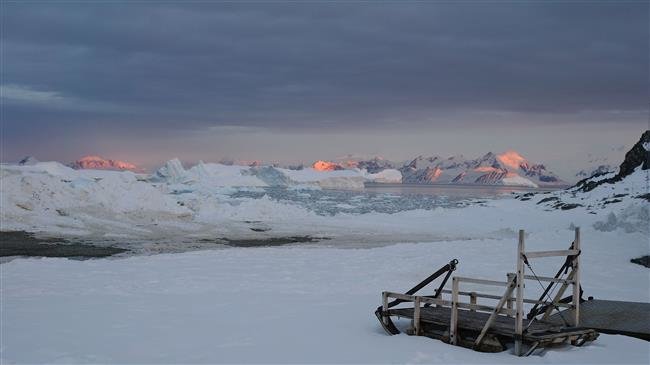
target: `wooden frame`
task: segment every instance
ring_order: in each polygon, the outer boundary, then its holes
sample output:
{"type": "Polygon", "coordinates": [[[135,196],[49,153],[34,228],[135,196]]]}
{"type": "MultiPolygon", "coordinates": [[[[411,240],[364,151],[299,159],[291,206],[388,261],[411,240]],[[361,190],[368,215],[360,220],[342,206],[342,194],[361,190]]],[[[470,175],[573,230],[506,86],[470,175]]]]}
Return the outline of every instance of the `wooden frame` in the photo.
{"type": "MultiPolygon", "coordinates": [[[[390,315],[389,302],[389,297],[400,301],[413,303],[412,328],[414,335],[420,335],[425,332],[422,327],[422,305],[424,304],[450,308],[451,312],[449,320],[449,335],[448,340],[450,344],[458,345],[460,341],[459,334],[459,309],[472,311],[489,312],[490,314],[473,343],[473,349],[479,348],[499,315],[515,317],[514,323],[513,336],[515,344],[515,355],[520,356],[531,353],[538,346],[543,346],[538,342],[529,347],[528,351],[524,352],[524,304],[547,305],[542,320],[547,319],[553,310],[560,307],[574,309],[574,316],[572,320],[572,326],[576,328],[579,324],[580,286],[580,229],[576,228],[574,241],[569,250],[533,251],[529,252],[525,251],[525,233],[522,229],[518,233],[517,262],[516,273],[507,273],[507,281],[500,281],[456,276],[452,277],[452,290],[442,289],[438,297],[413,295],[390,292],[382,292],[382,311],[388,315],[381,321],[386,324],[390,315]],[[537,276],[533,271],[531,276],[526,274],[526,266],[530,265],[529,259],[540,258],[544,257],[565,257],[570,265],[568,274],[566,278],[561,278],[559,272],[556,277],[537,276]],[[551,301],[546,301],[543,297],[537,300],[524,298],[525,280],[534,280],[562,285],[551,301]],[[502,296],[472,291],[460,291],[461,282],[482,285],[506,287],[502,296]],[[571,303],[559,303],[568,286],[572,286],[573,296],[571,303]],[[478,298],[498,300],[497,304],[493,306],[478,304],[478,298]],[[461,301],[460,297],[469,297],[469,302],[461,301]],[[443,294],[451,295],[450,300],[445,300],[443,294]]],[[[467,347],[467,339],[462,339],[462,343],[467,347]]],[[[560,336],[556,340],[569,338],[560,336]]],[[[446,337],[441,337],[446,341],[446,337]]]]}
{"type": "Polygon", "coordinates": [[[574,234],[574,240],[569,250],[538,251],[526,252],[524,243],[525,235],[523,230],[519,231],[518,255],[517,260],[517,308],[516,327],[515,332],[517,339],[515,343],[515,353],[520,357],[523,353],[522,343],[521,339],[523,334],[523,303],[527,301],[523,297],[524,280],[537,280],[563,284],[554,297],[551,302],[539,301],[539,304],[550,304],[545,311],[542,320],[547,320],[554,308],[563,307],[574,308],[572,323],[573,327],[579,327],[580,285],[580,228],[576,226],[574,234]],[[532,275],[525,275],[525,265],[529,259],[540,258],[544,257],[565,257],[571,263],[570,270],[566,279],[532,275]],[[572,299],[571,304],[559,303],[569,285],[572,285],[572,299]]]}

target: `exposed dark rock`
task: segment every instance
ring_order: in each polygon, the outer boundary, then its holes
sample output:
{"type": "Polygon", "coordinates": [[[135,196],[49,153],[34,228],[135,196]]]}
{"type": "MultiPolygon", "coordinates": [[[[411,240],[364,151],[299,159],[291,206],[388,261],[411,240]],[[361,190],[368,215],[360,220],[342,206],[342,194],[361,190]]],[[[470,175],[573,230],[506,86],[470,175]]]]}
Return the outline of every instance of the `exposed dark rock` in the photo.
{"type": "Polygon", "coordinates": [[[650,130],[646,130],[642,135],[639,141],[626,153],[624,161],[620,165],[618,173],[612,177],[595,181],[594,178],[601,176],[603,174],[598,174],[586,179],[580,181],[574,186],[585,193],[592,190],[598,186],[606,183],[611,184],[622,180],[626,177],[634,172],[634,170],[640,166],[642,170],[646,170],[650,169],[650,152],[644,146],[650,144],[650,130]]]}
{"type": "Polygon", "coordinates": [[[29,165],[34,165],[39,162],[37,159],[31,156],[27,156],[18,162],[19,165],[24,165],[22,166],[29,165]]]}
{"type": "Polygon", "coordinates": [[[258,232],[264,232],[269,231],[272,229],[268,228],[250,228],[251,231],[258,232]]]}
{"type": "Polygon", "coordinates": [[[357,167],[361,169],[365,169],[369,173],[377,173],[382,171],[386,169],[392,169],[396,167],[392,162],[376,157],[370,160],[358,161],[357,167]]]}
{"type": "Polygon", "coordinates": [[[630,260],[630,262],[644,266],[647,268],[650,268],[650,255],[646,255],[641,257],[635,258],[630,260]]]}
{"type": "Polygon", "coordinates": [[[543,199],[542,199],[536,204],[542,204],[548,202],[554,201],[558,201],[560,199],[557,197],[548,197],[543,199]]]}
{"type": "Polygon", "coordinates": [[[569,210],[577,208],[582,206],[581,204],[573,203],[567,203],[560,205],[559,209],[560,208],[562,210],[569,210]]]}
{"type": "Polygon", "coordinates": [[[645,200],[649,202],[650,202],[650,193],[646,193],[646,194],[639,195],[634,198],[641,199],[645,200]]]}
{"type": "Polygon", "coordinates": [[[606,201],[602,204],[605,205],[614,203],[618,203],[623,201],[620,199],[614,199],[612,200],[606,201]]]}

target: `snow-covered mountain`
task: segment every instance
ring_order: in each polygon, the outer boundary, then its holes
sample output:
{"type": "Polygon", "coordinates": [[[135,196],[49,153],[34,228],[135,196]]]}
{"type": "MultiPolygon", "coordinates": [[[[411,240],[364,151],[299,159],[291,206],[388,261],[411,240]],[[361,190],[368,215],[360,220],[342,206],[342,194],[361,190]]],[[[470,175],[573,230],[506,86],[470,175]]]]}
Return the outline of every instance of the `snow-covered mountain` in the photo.
{"type": "Polygon", "coordinates": [[[31,156],[27,156],[19,161],[18,164],[18,165],[25,166],[31,166],[36,164],[39,162],[35,157],[31,156]]]}
{"type": "Polygon", "coordinates": [[[575,176],[580,179],[582,179],[590,177],[594,175],[598,175],[607,173],[615,170],[615,169],[612,165],[606,164],[602,164],[600,165],[580,170],[575,176]]]}
{"type": "Polygon", "coordinates": [[[333,160],[334,161],[319,160],[313,163],[312,167],[317,170],[324,171],[332,171],[346,169],[353,169],[357,168],[361,170],[365,170],[367,173],[374,174],[389,169],[395,169],[399,167],[399,164],[377,156],[370,158],[361,158],[350,156],[346,156],[346,157],[333,160]]]}
{"type": "Polygon", "coordinates": [[[620,226],[628,230],[636,230],[640,227],[645,231],[649,230],[650,211],[648,203],[650,199],[649,185],[650,181],[650,131],[645,131],[638,142],[627,152],[623,161],[615,171],[597,174],[582,180],[572,187],[568,189],[545,194],[537,194],[541,198],[537,200],[533,194],[525,194],[519,197],[522,200],[532,200],[538,205],[549,208],[567,210],[581,208],[591,213],[596,213],[604,210],[610,212],[606,221],[598,224],[599,229],[608,231],[620,226]]]}
{"type": "Polygon", "coordinates": [[[132,163],[116,160],[109,159],[105,159],[99,156],[86,156],[82,158],[69,164],[73,169],[84,169],[105,170],[132,171],[137,172],[141,172],[142,170],[132,163]]]}
{"type": "MultiPolygon", "coordinates": [[[[650,130],[646,130],[642,135],[639,141],[627,152],[623,161],[615,172],[599,173],[580,181],[573,188],[583,192],[588,192],[593,190],[602,185],[611,185],[622,181],[632,174],[644,174],[647,180],[648,172],[644,172],[650,169],[650,130]]],[[[646,190],[645,194],[650,194],[646,190]]],[[[644,186],[647,190],[647,185],[644,186]]]]}
{"type": "Polygon", "coordinates": [[[401,168],[404,183],[419,184],[457,184],[525,186],[529,187],[548,186],[559,186],[567,184],[554,174],[548,171],[544,165],[531,163],[518,153],[514,151],[508,151],[498,155],[490,152],[479,158],[467,160],[463,155],[444,158],[437,156],[427,157],[419,156],[401,168]]]}
{"type": "Polygon", "coordinates": [[[602,174],[614,171],[617,169],[620,159],[611,156],[616,156],[630,148],[623,145],[609,148],[609,152],[605,154],[599,153],[587,153],[587,159],[582,168],[582,169],[575,174],[577,181],[587,178],[597,174],[602,174]]]}
{"type": "Polygon", "coordinates": [[[319,160],[312,164],[312,168],[315,170],[320,171],[331,171],[344,170],[344,167],[338,163],[329,161],[319,160]]]}
{"type": "Polygon", "coordinates": [[[395,169],[398,167],[396,163],[393,162],[380,157],[373,157],[375,158],[365,160],[361,160],[357,162],[356,167],[360,169],[365,170],[369,173],[374,174],[378,173],[385,170],[391,169],[395,169]]]}

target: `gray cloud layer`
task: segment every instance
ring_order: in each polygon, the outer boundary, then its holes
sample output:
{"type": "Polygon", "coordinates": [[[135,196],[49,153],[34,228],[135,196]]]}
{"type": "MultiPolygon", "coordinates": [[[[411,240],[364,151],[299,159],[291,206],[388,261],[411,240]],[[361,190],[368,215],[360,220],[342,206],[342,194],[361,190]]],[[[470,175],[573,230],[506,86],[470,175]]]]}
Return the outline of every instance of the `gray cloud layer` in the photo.
{"type": "Polygon", "coordinates": [[[3,37],[3,126],[6,139],[36,138],[37,130],[45,136],[77,130],[103,130],[141,134],[226,126],[260,127],[275,131],[386,128],[416,129],[423,125],[459,123],[472,127],[485,119],[480,113],[565,114],[604,112],[637,113],[636,124],[648,110],[648,2],[464,2],[317,2],[307,3],[285,2],[199,2],[185,3],[119,2],[3,3],[3,37]]]}

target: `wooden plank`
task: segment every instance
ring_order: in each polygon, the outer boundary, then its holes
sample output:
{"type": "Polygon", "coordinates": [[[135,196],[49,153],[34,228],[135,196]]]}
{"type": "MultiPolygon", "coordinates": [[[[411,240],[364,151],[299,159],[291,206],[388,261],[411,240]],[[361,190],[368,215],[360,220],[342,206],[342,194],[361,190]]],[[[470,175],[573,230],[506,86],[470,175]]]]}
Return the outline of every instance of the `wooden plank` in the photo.
{"type": "Polygon", "coordinates": [[[382,311],[383,315],[382,320],[385,325],[388,325],[389,321],[389,319],[387,316],[387,312],[389,308],[388,305],[388,298],[389,292],[383,292],[382,295],[382,311]]]}
{"type": "Polygon", "coordinates": [[[414,333],[416,336],[420,334],[420,328],[421,306],[420,302],[421,298],[420,297],[416,297],[414,304],[414,317],[413,319],[414,333]]]}
{"type": "Polygon", "coordinates": [[[425,303],[438,305],[445,306],[451,306],[453,302],[437,298],[435,298],[423,296],[424,297],[419,297],[421,302],[421,303],[425,303]]]}
{"type": "Polygon", "coordinates": [[[501,286],[506,287],[509,283],[502,281],[489,280],[473,278],[465,277],[454,277],[458,280],[456,281],[462,282],[478,284],[486,285],[501,286]]]}
{"type": "Polygon", "coordinates": [[[450,334],[450,343],[456,346],[457,342],[458,305],[458,296],[459,282],[457,277],[453,277],[452,282],[452,304],[450,318],[450,326],[449,330],[450,334]]]}
{"type": "MultiPolygon", "coordinates": [[[[477,297],[476,292],[471,292],[469,296],[470,298],[470,304],[473,305],[477,305],[477,297]]],[[[470,309],[473,311],[475,311],[475,309],[470,309]]]]}
{"type": "Polygon", "coordinates": [[[522,338],[523,332],[523,309],[524,311],[523,303],[524,295],[523,291],[524,287],[524,262],[525,244],[524,240],[525,236],[524,230],[519,230],[517,260],[516,285],[516,303],[515,326],[514,330],[515,334],[515,355],[520,356],[523,354],[522,338]]]}
{"type": "Polygon", "coordinates": [[[541,276],[528,275],[524,275],[524,278],[530,280],[535,280],[551,282],[560,283],[564,283],[573,284],[573,281],[571,280],[564,279],[551,277],[541,276]]]}
{"type": "MultiPolygon", "coordinates": [[[[508,299],[506,305],[507,309],[516,313],[513,308],[513,303],[515,299],[516,298],[513,298],[511,292],[511,297],[509,298],[508,299]]],[[[514,316],[513,314],[509,314],[507,315],[515,317],[514,316]]]]}
{"type": "MultiPolygon", "coordinates": [[[[446,328],[450,325],[451,308],[447,307],[421,307],[420,320],[422,331],[426,332],[426,324],[432,324],[446,328]]],[[[468,310],[459,309],[457,315],[457,330],[467,330],[479,333],[490,315],[484,312],[472,312],[468,310]]],[[[540,336],[561,331],[563,327],[561,323],[550,323],[538,321],[531,322],[524,318],[524,326],[528,328],[524,337],[525,340],[536,338],[540,336]]],[[[489,332],[498,335],[510,338],[514,338],[514,327],[515,319],[507,316],[497,316],[489,332]]],[[[401,308],[399,309],[392,309],[389,311],[391,315],[412,319],[414,315],[414,308],[401,308]]]]}
{"type": "MultiPolygon", "coordinates": [[[[613,334],[620,334],[650,340],[650,303],[603,300],[593,299],[581,303],[580,308],[580,327],[595,329],[599,332],[613,334]]],[[[557,324],[563,324],[562,319],[558,312],[549,317],[548,321],[557,324]]],[[[566,318],[572,318],[575,313],[570,309],[561,313],[566,318]]]]}
{"type": "Polygon", "coordinates": [[[546,257],[564,256],[575,255],[579,252],[577,249],[571,249],[569,250],[557,250],[543,251],[525,252],[525,254],[528,259],[546,257]]]}
{"type": "Polygon", "coordinates": [[[517,278],[514,276],[509,276],[508,285],[506,291],[502,297],[499,301],[496,307],[495,307],[476,340],[473,347],[477,348],[481,343],[488,330],[494,321],[497,315],[503,307],[507,300],[510,296],[514,288],[514,282],[517,278]]]}
{"type": "MultiPolygon", "coordinates": [[[[467,296],[471,296],[472,293],[474,293],[477,298],[482,298],[500,300],[501,296],[490,294],[486,294],[478,292],[474,292],[459,291],[458,295],[467,296]]],[[[540,301],[532,299],[528,299],[524,298],[523,301],[528,304],[548,304],[548,301],[540,301]]],[[[558,303],[557,305],[560,307],[564,307],[568,308],[572,307],[572,304],[566,303],[558,303]]],[[[445,294],[451,294],[453,291],[444,288],[441,292],[445,294]]],[[[509,299],[509,302],[515,302],[517,298],[513,297],[509,299]]],[[[570,282],[572,280],[567,280],[570,282]]],[[[509,305],[512,307],[512,304],[509,305]]]]}
{"type": "MultiPolygon", "coordinates": [[[[477,304],[464,303],[461,302],[457,303],[457,307],[461,309],[468,309],[473,311],[492,312],[495,308],[494,306],[490,306],[477,304]]],[[[498,310],[498,314],[513,315],[517,312],[516,311],[507,309],[506,308],[502,308],[498,310]]]]}
{"type": "Polygon", "coordinates": [[[414,301],[416,296],[406,294],[391,292],[385,292],[387,296],[387,297],[391,298],[398,299],[409,302],[413,302],[414,301]]]}
{"type": "Polygon", "coordinates": [[[418,296],[399,293],[391,292],[385,292],[388,298],[392,298],[402,300],[406,302],[415,302],[416,298],[420,298],[421,303],[425,303],[450,306],[452,302],[438,298],[434,298],[426,296],[418,296]]]}

